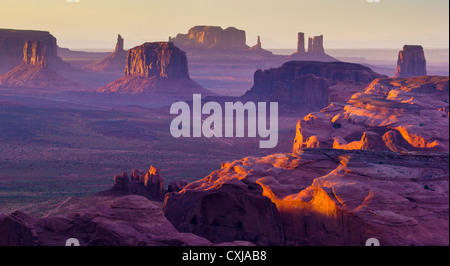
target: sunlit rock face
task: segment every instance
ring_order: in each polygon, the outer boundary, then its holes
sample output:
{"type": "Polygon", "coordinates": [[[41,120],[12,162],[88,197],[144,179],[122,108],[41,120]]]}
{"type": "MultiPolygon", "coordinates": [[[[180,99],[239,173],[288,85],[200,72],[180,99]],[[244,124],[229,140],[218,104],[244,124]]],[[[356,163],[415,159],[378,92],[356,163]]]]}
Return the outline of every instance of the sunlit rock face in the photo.
{"type": "Polygon", "coordinates": [[[0,29],[0,68],[4,68],[10,70],[15,67],[21,64],[23,59],[23,49],[25,45],[28,41],[33,41],[41,43],[43,47],[46,47],[46,54],[50,57],[57,56],[57,39],[48,32],[42,31],[16,30],[10,29],[0,29]]]}
{"type": "Polygon", "coordinates": [[[179,34],[173,38],[169,38],[169,42],[173,42],[176,45],[184,49],[206,49],[204,48],[212,49],[235,50],[241,50],[249,48],[246,44],[246,35],[245,31],[241,30],[231,27],[224,29],[220,27],[216,26],[196,26],[191,28],[187,34],[179,34]]]}
{"type": "Polygon", "coordinates": [[[329,99],[328,88],[332,85],[343,82],[355,85],[370,83],[374,79],[383,77],[385,76],[376,73],[369,68],[361,65],[341,62],[327,62],[291,61],[278,68],[265,70],[259,70],[254,73],[254,86],[242,97],[248,99],[272,101],[289,104],[298,107],[304,106],[308,107],[323,108],[328,104],[329,99]]]}
{"type": "Polygon", "coordinates": [[[197,93],[212,94],[204,89],[189,77],[187,58],[185,53],[170,42],[156,42],[154,43],[145,43],[128,51],[127,62],[125,68],[125,76],[99,89],[102,92],[109,92],[127,94],[142,94],[151,93],[178,94],[183,93],[188,94],[197,93]]]}
{"type": "MultiPolygon", "coordinates": [[[[118,198],[102,197],[86,198],[78,203],[73,203],[73,209],[57,215],[40,218],[32,217],[18,211],[7,215],[0,214],[0,246],[65,246],[68,238],[75,238],[79,241],[81,246],[209,246],[214,245],[210,241],[190,233],[179,233],[163,215],[159,206],[144,197],[131,195],[118,198]]],[[[250,246],[254,244],[241,242],[221,243],[222,245],[239,246],[250,246]]]]}
{"type": "Polygon", "coordinates": [[[402,155],[390,152],[363,151],[359,150],[306,149],[292,154],[276,154],[261,158],[251,157],[223,164],[221,169],[200,180],[190,184],[178,193],[166,194],[164,212],[169,221],[180,231],[194,233],[215,242],[237,240],[245,240],[260,245],[350,245],[363,246],[367,239],[375,237],[384,245],[448,245],[448,155],[402,155]]]}
{"type": "Polygon", "coordinates": [[[374,80],[362,93],[357,93],[345,104],[334,103],[319,112],[311,113],[299,121],[293,149],[294,152],[304,148],[327,148],[351,150],[355,149],[376,150],[388,150],[396,152],[414,151],[429,152],[441,151],[448,152],[449,148],[449,118],[448,114],[449,82],[449,77],[422,76],[414,78],[404,79],[391,78],[374,80]]]}
{"type": "Polygon", "coordinates": [[[426,65],[426,61],[423,48],[422,46],[414,45],[405,45],[402,51],[399,52],[398,60],[395,77],[400,78],[407,78],[425,75],[427,75],[426,65]]]}
{"type": "Polygon", "coordinates": [[[0,76],[0,86],[7,87],[19,87],[53,89],[71,89],[76,88],[81,89],[85,87],[60,76],[54,69],[65,68],[70,68],[67,63],[63,62],[58,56],[49,56],[49,51],[52,55],[52,48],[45,47],[45,44],[39,41],[27,41],[23,47],[23,59],[21,64],[5,74],[0,76]]]}

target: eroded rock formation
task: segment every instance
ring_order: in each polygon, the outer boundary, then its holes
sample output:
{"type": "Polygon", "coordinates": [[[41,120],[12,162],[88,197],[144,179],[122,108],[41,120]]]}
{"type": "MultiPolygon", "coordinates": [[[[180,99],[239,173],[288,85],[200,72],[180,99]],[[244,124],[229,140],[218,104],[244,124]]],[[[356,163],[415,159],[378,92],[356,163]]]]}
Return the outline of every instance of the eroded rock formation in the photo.
{"type": "MultiPolygon", "coordinates": [[[[212,246],[213,244],[208,240],[190,233],[179,233],[164,216],[160,208],[156,204],[141,196],[132,195],[115,199],[99,197],[85,199],[79,203],[73,203],[71,210],[76,209],[76,212],[67,211],[58,215],[41,218],[32,217],[20,212],[16,212],[9,215],[0,215],[0,246],[65,246],[68,238],[75,238],[79,241],[81,246],[212,246]],[[90,207],[81,207],[85,205],[90,207]]],[[[248,246],[253,244],[246,242],[239,241],[231,243],[220,243],[223,245],[248,246]]]]}
{"type": "Polygon", "coordinates": [[[324,44],[324,39],[323,35],[317,36],[312,37],[308,38],[308,51],[306,51],[305,46],[305,34],[299,31],[297,42],[297,51],[289,57],[290,60],[307,61],[333,62],[337,62],[338,60],[330,56],[325,53],[324,44]]]}
{"type": "Polygon", "coordinates": [[[338,62],[323,63],[325,62],[294,61],[283,64],[280,68],[256,71],[254,77],[254,85],[242,98],[249,99],[271,101],[275,101],[299,107],[304,106],[324,108],[328,103],[328,86],[341,82],[351,83],[355,85],[362,84],[367,84],[376,78],[385,77],[374,72],[369,68],[362,65],[338,62]]]}
{"type": "Polygon", "coordinates": [[[402,51],[399,52],[398,60],[395,77],[400,78],[407,78],[425,75],[427,75],[426,65],[426,61],[423,48],[422,46],[414,45],[405,45],[402,51]]]}
{"type": "Polygon", "coordinates": [[[129,194],[134,194],[146,197],[150,199],[160,200],[164,198],[164,195],[166,191],[165,188],[164,178],[162,177],[158,168],[151,166],[149,170],[146,172],[136,169],[132,170],[131,179],[125,171],[120,175],[114,176],[114,186],[111,190],[100,193],[103,195],[108,195],[112,192],[118,192],[118,195],[129,194]]]}
{"type": "Polygon", "coordinates": [[[123,72],[125,68],[127,61],[127,53],[124,49],[124,39],[119,34],[118,36],[115,51],[110,55],[103,59],[95,62],[86,66],[85,65],[85,69],[96,71],[117,72],[123,72]]]}
{"type": "Polygon", "coordinates": [[[202,49],[207,48],[211,49],[236,50],[241,50],[249,48],[246,44],[246,35],[245,31],[241,30],[231,27],[224,29],[220,27],[216,26],[196,26],[191,28],[187,34],[179,34],[174,38],[169,38],[169,42],[175,43],[175,45],[187,50],[192,49],[202,49]]]}
{"type": "Polygon", "coordinates": [[[392,78],[375,80],[362,92],[354,94],[348,102],[343,104],[335,103],[318,112],[312,113],[303,118],[297,125],[297,135],[294,145],[294,152],[304,148],[319,148],[382,150],[388,150],[396,152],[409,151],[433,152],[440,151],[449,152],[449,118],[448,114],[449,82],[449,77],[422,76],[417,78],[402,79],[392,78]]]}
{"type": "Polygon", "coordinates": [[[197,234],[215,242],[237,240],[245,240],[260,245],[350,245],[363,246],[367,239],[376,237],[383,246],[436,245],[448,245],[448,155],[402,155],[390,152],[378,152],[317,149],[307,149],[291,154],[276,154],[261,158],[251,157],[223,164],[221,169],[198,181],[190,184],[178,193],[170,193],[166,195],[164,210],[166,216],[178,230],[197,234]]]}
{"type": "Polygon", "coordinates": [[[315,36],[311,38],[309,38],[308,49],[308,53],[313,54],[325,54],[325,52],[323,44],[323,35],[319,35],[321,36],[315,36]]]}
{"type": "Polygon", "coordinates": [[[197,93],[212,94],[189,78],[187,59],[186,54],[178,48],[173,43],[161,42],[156,43],[147,43],[136,47],[128,51],[126,67],[125,68],[125,76],[99,89],[102,92],[107,92],[129,94],[141,94],[158,93],[179,95],[197,93]]]}
{"type": "Polygon", "coordinates": [[[48,54],[49,50],[42,42],[36,41],[27,41],[23,48],[23,60],[21,64],[5,74],[0,76],[0,86],[7,87],[18,87],[41,88],[48,89],[46,88],[65,89],[81,88],[84,87],[63,77],[53,70],[59,65],[67,65],[59,57],[55,56],[49,57],[48,54]]]}
{"type": "Polygon", "coordinates": [[[23,60],[23,48],[28,41],[36,41],[41,43],[43,47],[46,47],[47,56],[51,57],[53,56],[57,56],[57,43],[56,38],[48,32],[42,31],[14,30],[12,29],[0,29],[0,67],[8,71],[17,66],[21,64],[23,60]]]}

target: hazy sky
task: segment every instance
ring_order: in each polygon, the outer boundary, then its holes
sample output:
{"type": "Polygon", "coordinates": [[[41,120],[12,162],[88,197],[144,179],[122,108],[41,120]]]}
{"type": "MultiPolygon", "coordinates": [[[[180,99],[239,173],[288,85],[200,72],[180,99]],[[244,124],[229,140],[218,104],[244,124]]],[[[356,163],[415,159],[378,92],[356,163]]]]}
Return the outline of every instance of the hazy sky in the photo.
{"type": "Polygon", "coordinates": [[[119,32],[125,39],[125,47],[129,48],[147,41],[167,41],[169,36],[174,36],[178,33],[186,33],[190,27],[197,25],[233,26],[247,31],[247,44],[254,45],[257,35],[261,35],[263,48],[295,48],[297,32],[302,31],[309,36],[325,34],[325,48],[399,48],[406,44],[421,44],[427,47],[449,47],[449,0],[382,0],[378,3],[370,3],[366,0],[82,0],[78,3],[69,3],[65,0],[0,0],[0,28],[31,29],[50,31],[57,39],[60,46],[74,49],[89,48],[114,48],[116,37],[119,32]]]}

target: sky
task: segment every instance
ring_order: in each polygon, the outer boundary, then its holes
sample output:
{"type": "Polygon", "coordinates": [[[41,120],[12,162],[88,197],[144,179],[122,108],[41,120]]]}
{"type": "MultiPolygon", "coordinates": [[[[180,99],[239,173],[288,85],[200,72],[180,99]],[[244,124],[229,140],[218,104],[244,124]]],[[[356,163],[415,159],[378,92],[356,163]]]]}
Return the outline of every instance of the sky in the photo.
{"type": "Polygon", "coordinates": [[[0,0],[0,28],[41,30],[50,31],[58,40],[58,46],[74,49],[113,49],[119,32],[125,39],[125,48],[130,48],[151,41],[167,41],[169,36],[175,36],[179,33],[186,33],[192,27],[198,25],[209,25],[225,27],[233,26],[247,32],[247,45],[255,45],[257,36],[261,36],[263,48],[296,49],[297,32],[304,32],[307,36],[324,35],[324,48],[400,48],[405,44],[420,44],[427,48],[449,48],[449,0],[379,0],[379,2],[368,2],[373,0],[80,0],[76,3],[69,0],[0,0]]]}

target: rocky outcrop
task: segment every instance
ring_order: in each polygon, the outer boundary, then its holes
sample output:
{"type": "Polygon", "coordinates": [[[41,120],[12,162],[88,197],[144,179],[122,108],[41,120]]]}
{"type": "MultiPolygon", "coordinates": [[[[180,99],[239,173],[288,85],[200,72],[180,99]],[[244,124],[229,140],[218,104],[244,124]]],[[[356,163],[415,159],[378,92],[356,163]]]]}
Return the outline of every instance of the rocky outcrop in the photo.
{"type": "MultiPolygon", "coordinates": [[[[8,215],[0,215],[0,246],[65,246],[68,239],[75,238],[79,241],[81,246],[212,246],[211,241],[189,233],[179,233],[164,216],[160,208],[156,204],[141,196],[132,195],[115,199],[99,197],[88,198],[81,202],[71,205],[71,211],[75,208],[76,212],[68,211],[58,215],[44,218],[37,218],[18,212],[8,215]],[[80,207],[84,205],[90,207],[80,207]]],[[[232,243],[224,243],[225,245],[248,246],[253,244],[246,242],[236,242],[232,243]]]]}
{"type": "Polygon", "coordinates": [[[305,34],[301,32],[298,33],[297,47],[297,51],[289,57],[290,60],[305,61],[333,62],[340,61],[330,56],[325,53],[324,44],[324,39],[323,35],[308,38],[308,51],[306,51],[305,46],[305,34]]]}
{"type": "Polygon", "coordinates": [[[173,42],[176,46],[180,47],[185,50],[198,49],[206,49],[233,50],[243,50],[249,48],[246,44],[246,35],[245,31],[241,30],[231,27],[224,29],[220,27],[216,26],[196,26],[191,28],[187,34],[179,34],[174,38],[169,38],[169,42],[173,42]]]}
{"type": "Polygon", "coordinates": [[[136,169],[132,170],[131,179],[125,171],[120,175],[114,175],[114,184],[113,188],[107,191],[99,193],[102,195],[116,195],[134,194],[146,197],[150,199],[158,200],[162,200],[166,191],[165,186],[164,180],[160,173],[159,169],[153,166],[151,166],[149,170],[146,172],[136,169]]]}
{"type": "Polygon", "coordinates": [[[178,95],[187,94],[198,93],[211,94],[195,82],[189,78],[187,59],[186,54],[178,48],[172,43],[161,42],[155,43],[147,43],[136,47],[128,51],[126,67],[125,68],[125,76],[99,89],[100,92],[106,92],[126,94],[149,94],[153,93],[170,94],[178,95]]]}
{"type": "Polygon", "coordinates": [[[256,55],[263,57],[269,57],[273,55],[273,53],[269,51],[262,48],[262,45],[260,36],[259,35],[257,39],[257,43],[256,45],[252,47],[245,51],[248,53],[256,55]]]}
{"type": "Polygon", "coordinates": [[[46,47],[48,57],[57,56],[57,42],[55,37],[48,32],[42,31],[28,31],[22,30],[4,29],[0,29],[0,68],[4,69],[8,71],[17,66],[21,64],[23,60],[23,48],[28,41],[36,41],[42,43],[42,46],[46,47]]]}
{"type": "Polygon", "coordinates": [[[276,154],[261,158],[251,157],[223,164],[221,169],[198,181],[190,184],[178,193],[167,193],[164,209],[165,215],[179,231],[195,233],[214,242],[237,240],[250,241],[258,245],[331,245],[348,245],[363,246],[368,238],[377,238],[383,246],[436,245],[448,246],[448,155],[401,155],[396,153],[321,149],[306,149],[293,154],[276,154]]]}
{"type": "Polygon", "coordinates": [[[315,36],[311,38],[309,38],[308,47],[308,53],[313,54],[325,54],[325,52],[323,44],[323,35],[319,35],[321,36],[315,36]]]}
{"type": "Polygon", "coordinates": [[[123,72],[125,68],[127,61],[127,53],[124,49],[124,39],[119,34],[118,36],[115,51],[107,57],[101,60],[95,62],[84,67],[85,69],[94,71],[107,72],[123,72]]]}
{"type": "Polygon", "coordinates": [[[42,31],[14,30],[10,29],[0,29],[0,69],[5,73],[22,63],[24,56],[23,49],[27,42],[39,42],[45,49],[48,65],[51,69],[56,71],[61,70],[68,70],[72,71],[73,69],[70,65],[57,56],[57,39],[48,32],[42,31]]]}
{"type": "Polygon", "coordinates": [[[21,64],[5,74],[0,76],[0,87],[18,87],[52,89],[67,89],[82,88],[82,86],[63,77],[53,70],[56,64],[60,63],[65,64],[59,57],[49,57],[48,54],[49,49],[42,43],[38,41],[27,41],[23,48],[23,60],[21,64]]]}
{"type": "Polygon", "coordinates": [[[339,62],[326,63],[322,62],[308,62],[293,61],[283,64],[280,68],[256,71],[254,77],[254,85],[242,98],[269,101],[277,101],[281,103],[299,107],[303,106],[307,107],[324,108],[328,103],[328,87],[337,83],[342,82],[351,83],[355,85],[362,84],[367,84],[376,78],[385,77],[374,72],[369,68],[361,65],[339,62]]]}
{"type": "Polygon", "coordinates": [[[399,52],[398,60],[395,77],[398,78],[407,78],[425,75],[427,75],[426,65],[426,61],[423,48],[422,46],[414,45],[405,45],[402,51],[399,52]]]}
{"type": "Polygon", "coordinates": [[[391,78],[374,80],[363,92],[354,94],[348,102],[343,104],[334,103],[319,112],[312,113],[304,117],[297,125],[297,132],[294,147],[294,152],[304,148],[319,148],[382,150],[398,152],[412,151],[417,152],[449,152],[449,118],[448,113],[449,77],[425,76],[415,78],[403,79],[391,78]]]}
{"type": "Polygon", "coordinates": [[[306,53],[305,46],[305,36],[303,32],[299,32],[298,34],[297,47],[297,52],[295,52],[299,55],[304,55],[306,53]]]}

